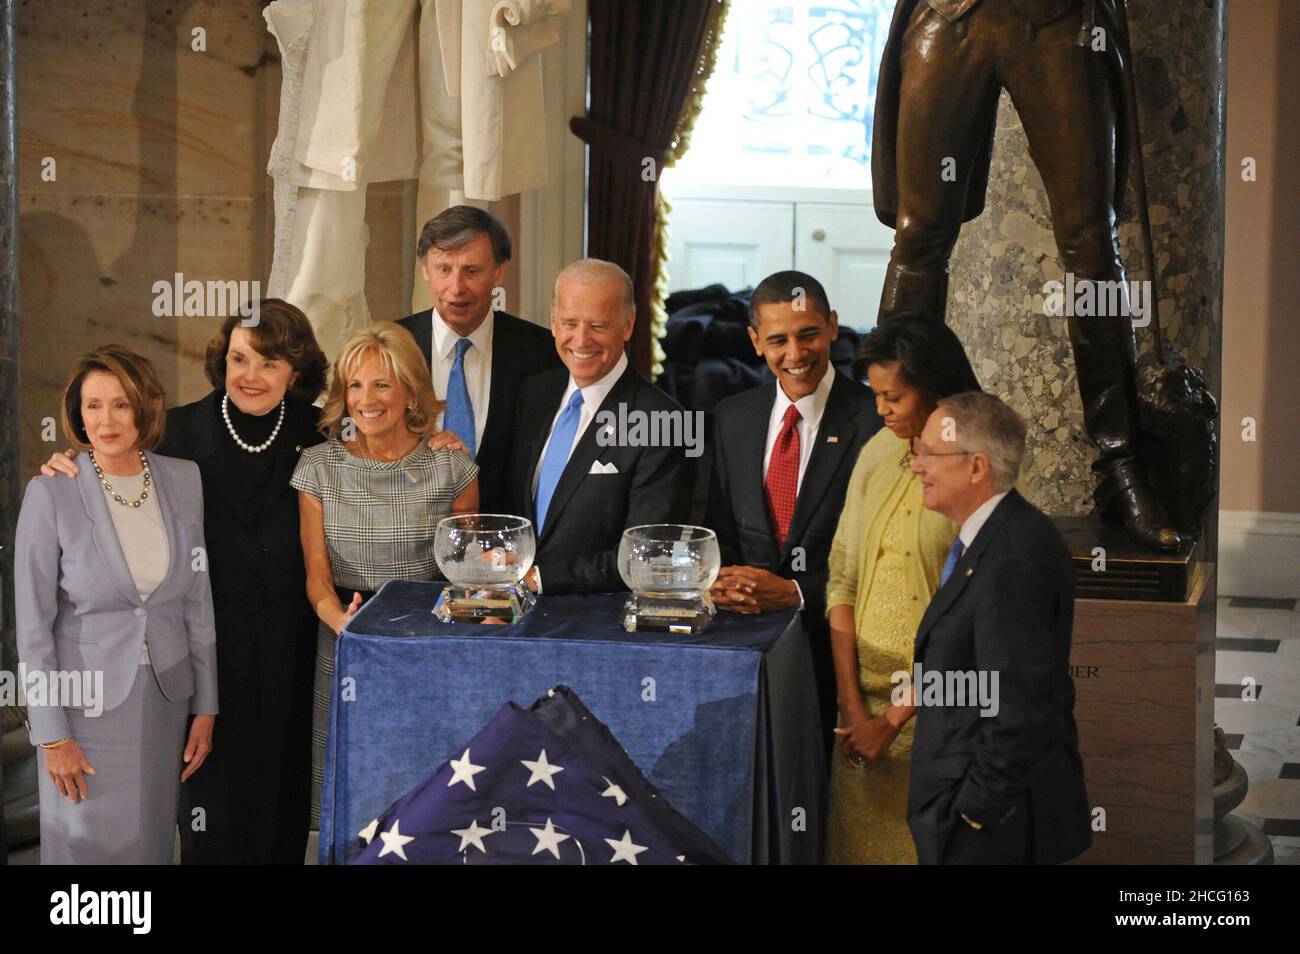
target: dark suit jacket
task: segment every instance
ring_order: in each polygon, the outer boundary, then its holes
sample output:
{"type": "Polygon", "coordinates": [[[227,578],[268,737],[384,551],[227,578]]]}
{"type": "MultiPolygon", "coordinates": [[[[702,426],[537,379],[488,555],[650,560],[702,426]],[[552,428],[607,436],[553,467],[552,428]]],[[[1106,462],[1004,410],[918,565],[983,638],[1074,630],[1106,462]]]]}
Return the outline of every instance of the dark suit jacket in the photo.
{"type": "Polygon", "coordinates": [[[1028,863],[1057,864],[1080,854],[1090,843],[1089,811],[1073,711],[1075,692],[1068,670],[1073,614],[1074,583],[1070,557],[1052,521],[1012,490],[997,506],[931,602],[918,629],[914,659],[928,672],[986,671],[998,673],[997,714],[982,718],[978,706],[922,706],[916,717],[907,815],[922,864],[941,863],[949,840],[964,814],[986,827],[976,834],[1028,863]],[[1004,826],[1015,811],[1028,814],[1015,825],[1004,826]]]}
{"type": "MultiPolygon", "coordinates": [[[[626,589],[617,568],[618,549],[624,528],[645,524],[687,522],[694,467],[680,447],[626,446],[601,446],[596,438],[603,426],[594,418],[575,446],[553,496],[535,554],[544,593],[606,592],[626,589]],[[591,474],[590,468],[596,462],[615,465],[617,473],[591,474]]],[[[537,375],[524,382],[519,395],[515,450],[510,465],[511,512],[537,522],[531,481],[569,381],[568,370],[562,369],[537,375]]],[[[680,406],[642,378],[630,364],[595,413],[609,409],[617,414],[620,404],[633,411],[685,413],[680,406]]]]}
{"type": "MultiPolygon", "coordinates": [[[[506,481],[513,442],[512,433],[522,378],[541,372],[563,367],[556,350],[554,338],[548,329],[498,310],[495,314],[492,345],[490,397],[484,432],[475,457],[479,470],[480,511],[485,512],[506,512],[508,498],[506,481]]],[[[400,319],[397,323],[412,333],[428,365],[432,356],[432,308],[400,319]]]]}
{"type": "Polygon", "coordinates": [[[266,487],[261,519],[254,519],[239,506],[238,473],[231,473],[216,452],[219,440],[229,440],[220,429],[218,405],[223,392],[215,390],[197,402],[169,409],[162,452],[197,462],[203,483],[205,529],[216,624],[218,668],[225,676],[219,687],[223,715],[229,720],[260,720],[279,725],[289,718],[291,707],[309,697],[314,663],[317,620],[305,594],[306,575],[300,540],[298,498],[289,482],[300,456],[295,449],[314,445],[324,439],[317,429],[318,408],[290,399],[282,431],[270,453],[278,453],[272,480],[266,487]]]}
{"type": "Polygon", "coordinates": [[[705,524],[717,533],[724,566],[742,564],[760,567],[797,582],[805,598],[804,627],[810,639],[824,733],[835,726],[836,684],[825,612],[825,592],[828,573],[828,556],[845,498],[848,481],[863,445],[883,426],[870,390],[831,369],[827,372],[835,375],[818,430],[817,440],[802,481],[785,547],[778,551],[764,490],[764,455],[768,426],[778,384],[771,382],[726,399],[714,410],[713,475],[705,524]],[[800,569],[795,569],[796,547],[801,548],[800,569]]]}

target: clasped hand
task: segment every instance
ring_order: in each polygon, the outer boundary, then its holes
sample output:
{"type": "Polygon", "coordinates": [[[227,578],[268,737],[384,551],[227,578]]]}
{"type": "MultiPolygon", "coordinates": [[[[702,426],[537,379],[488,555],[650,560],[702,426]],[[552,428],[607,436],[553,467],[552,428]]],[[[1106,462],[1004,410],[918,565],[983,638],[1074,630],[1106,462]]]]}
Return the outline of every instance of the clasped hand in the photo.
{"type": "Polygon", "coordinates": [[[800,602],[799,590],[793,581],[761,568],[749,566],[730,566],[721,569],[717,578],[710,588],[710,594],[716,606],[720,608],[745,614],[754,614],[798,606],[800,602]]]}

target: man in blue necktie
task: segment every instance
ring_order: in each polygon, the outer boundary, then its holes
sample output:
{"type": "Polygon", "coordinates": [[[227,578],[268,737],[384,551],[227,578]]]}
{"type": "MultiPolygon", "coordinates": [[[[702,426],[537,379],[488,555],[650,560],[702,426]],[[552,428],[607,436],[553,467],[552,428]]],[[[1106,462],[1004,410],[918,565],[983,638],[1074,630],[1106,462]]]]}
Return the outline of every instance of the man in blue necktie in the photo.
{"type": "Polygon", "coordinates": [[[403,318],[397,323],[410,330],[430,367],[436,393],[446,401],[440,428],[455,434],[479,465],[480,505],[484,513],[506,510],[505,489],[506,472],[514,438],[512,433],[520,382],[529,375],[562,367],[545,328],[494,308],[502,301],[503,285],[512,252],[510,236],[502,223],[485,211],[471,206],[452,206],[424,225],[417,246],[421,274],[427,283],[435,307],[403,318]]]}
{"type": "Polygon", "coordinates": [[[533,518],[537,539],[535,565],[528,579],[533,588],[549,593],[618,591],[624,588],[617,567],[617,550],[624,528],[644,524],[685,522],[694,473],[686,448],[648,439],[653,430],[622,430],[629,420],[664,421],[687,413],[631,367],[624,350],[634,327],[635,311],[631,279],[613,263],[588,258],[565,268],[556,280],[551,316],[554,349],[565,368],[531,377],[520,389],[515,432],[519,439],[510,463],[511,512],[533,518]]]}
{"type": "Polygon", "coordinates": [[[942,572],[942,582],[918,627],[914,660],[923,684],[913,686],[918,704],[909,790],[908,818],[921,864],[1060,863],[1078,855],[1090,845],[1089,811],[1073,711],[1074,691],[1068,668],[1073,615],[1073,571],[1069,555],[1053,522],[1014,489],[1025,447],[1025,424],[1018,414],[991,394],[969,392],[944,398],[926,422],[912,468],[922,481],[925,505],[961,526],[942,572]],[[967,694],[965,686],[991,688],[993,698],[967,694]]]}

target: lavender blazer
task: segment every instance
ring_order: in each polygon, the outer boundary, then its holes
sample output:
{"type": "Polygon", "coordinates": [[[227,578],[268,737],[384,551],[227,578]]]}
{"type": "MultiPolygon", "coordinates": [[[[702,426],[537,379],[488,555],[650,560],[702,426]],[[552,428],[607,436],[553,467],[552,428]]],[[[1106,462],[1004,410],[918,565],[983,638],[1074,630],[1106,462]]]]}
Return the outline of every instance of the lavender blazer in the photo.
{"type": "MultiPolygon", "coordinates": [[[[108,508],[111,504],[99,483],[87,452],[77,456],[78,477],[38,477],[28,483],[16,531],[15,592],[18,652],[28,671],[103,671],[102,711],[110,711],[127,699],[139,671],[142,642],[147,636],[152,667],[163,695],[174,703],[189,699],[192,714],[216,714],[218,701],[214,622],[204,537],[203,502],[199,468],[191,461],[146,453],[172,556],[166,577],[145,601],[139,598],[108,508]]],[[[72,735],[63,705],[28,705],[32,743],[52,741],[72,735]]]]}

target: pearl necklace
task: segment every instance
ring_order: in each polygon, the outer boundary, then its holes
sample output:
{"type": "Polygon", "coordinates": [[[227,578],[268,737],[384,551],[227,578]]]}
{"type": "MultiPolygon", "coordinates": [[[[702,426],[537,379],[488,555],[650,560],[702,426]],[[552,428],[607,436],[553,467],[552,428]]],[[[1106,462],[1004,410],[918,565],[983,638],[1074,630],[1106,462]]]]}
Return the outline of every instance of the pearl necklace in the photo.
{"type": "Polygon", "coordinates": [[[143,487],[141,497],[136,501],[127,500],[117,493],[107,481],[91,450],[89,455],[96,474],[101,484],[109,495],[120,504],[136,509],[140,508],[144,501],[148,498],[151,481],[151,474],[147,459],[143,451],[139,452],[143,468],[143,487]]]}
{"type": "Polygon", "coordinates": [[[286,410],[286,402],[284,398],[280,403],[280,411],[278,419],[269,437],[262,444],[255,446],[249,444],[240,438],[233,426],[228,412],[229,398],[227,393],[223,396],[222,407],[222,415],[229,433],[236,444],[245,451],[252,454],[262,453],[269,448],[276,438],[284,421],[286,410]]]}

